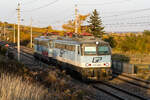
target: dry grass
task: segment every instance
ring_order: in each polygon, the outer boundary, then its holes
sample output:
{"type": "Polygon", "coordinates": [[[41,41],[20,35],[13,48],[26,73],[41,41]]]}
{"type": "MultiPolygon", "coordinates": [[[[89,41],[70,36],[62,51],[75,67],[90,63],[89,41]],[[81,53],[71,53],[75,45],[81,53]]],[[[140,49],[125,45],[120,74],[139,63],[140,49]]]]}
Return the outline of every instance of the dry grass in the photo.
{"type": "Polygon", "coordinates": [[[0,73],[10,73],[8,74],[0,74],[0,100],[87,100],[87,92],[86,92],[80,88],[80,85],[74,84],[72,78],[68,75],[67,75],[65,71],[60,72],[62,71],[51,66],[52,67],[42,70],[44,69],[30,69],[20,63],[17,62],[12,60],[7,59],[3,56],[0,55],[0,73]],[[17,77],[20,76],[22,77],[17,77]]]}
{"type": "Polygon", "coordinates": [[[136,75],[137,77],[145,80],[150,81],[150,74],[146,73],[148,74],[144,73],[141,73],[136,75]]]}
{"type": "Polygon", "coordinates": [[[136,76],[139,78],[150,81],[150,71],[148,70],[139,70],[136,76]]]}
{"type": "Polygon", "coordinates": [[[44,88],[44,87],[37,84],[32,84],[34,83],[30,84],[30,83],[26,81],[22,81],[22,78],[20,77],[16,77],[12,75],[5,74],[1,74],[0,89],[0,100],[50,100],[51,98],[50,94],[48,94],[48,90],[44,88]]]}

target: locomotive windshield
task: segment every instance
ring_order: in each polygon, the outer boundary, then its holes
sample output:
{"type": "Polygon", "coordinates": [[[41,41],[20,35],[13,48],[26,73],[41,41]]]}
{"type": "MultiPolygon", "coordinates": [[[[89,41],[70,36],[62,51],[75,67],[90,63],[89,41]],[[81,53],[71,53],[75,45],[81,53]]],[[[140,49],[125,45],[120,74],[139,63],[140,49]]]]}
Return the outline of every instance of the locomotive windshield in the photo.
{"type": "Polygon", "coordinates": [[[110,47],[107,45],[86,45],[88,44],[84,45],[82,51],[83,51],[83,55],[107,55],[111,54],[110,47]]]}
{"type": "Polygon", "coordinates": [[[101,55],[110,54],[110,51],[108,46],[98,46],[98,55],[101,55]]]}
{"type": "Polygon", "coordinates": [[[84,54],[96,54],[96,47],[85,47],[84,52],[84,54]]]}

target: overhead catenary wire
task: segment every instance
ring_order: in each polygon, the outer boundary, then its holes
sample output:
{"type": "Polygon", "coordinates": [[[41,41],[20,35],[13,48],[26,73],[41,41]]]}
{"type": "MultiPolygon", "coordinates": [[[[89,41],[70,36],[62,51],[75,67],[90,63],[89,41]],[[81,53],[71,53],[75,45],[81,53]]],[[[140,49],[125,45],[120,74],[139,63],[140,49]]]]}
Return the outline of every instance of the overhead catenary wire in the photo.
{"type": "Polygon", "coordinates": [[[24,6],[35,3],[36,2],[41,0],[31,0],[22,4],[24,6]]]}
{"type": "MultiPolygon", "coordinates": [[[[146,11],[150,11],[150,8],[145,8],[143,9],[134,10],[130,11],[132,10],[128,11],[123,11],[119,13],[120,12],[115,12],[118,13],[113,15],[107,16],[102,16],[106,18],[114,17],[118,17],[126,15],[128,16],[129,14],[133,14],[142,12],[146,11]]],[[[111,12],[110,11],[110,13],[111,13],[111,12]]]]}
{"type": "Polygon", "coordinates": [[[80,5],[83,6],[90,6],[88,5],[94,6],[92,5],[97,6],[103,6],[107,5],[120,3],[127,2],[130,0],[123,0],[119,1],[121,0],[114,2],[115,1],[102,3],[91,4],[93,3],[88,4],[84,3],[85,4],[78,4],[80,7],[80,5]]]}
{"type": "Polygon", "coordinates": [[[36,8],[29,10],[21,11],[24,12],[31,12],[39,10],[43,8],[45,8],[53,4],[54,4],[60,0],[56,0],[54,1],[53,1],[49,3],[36,8]]]}
{"type": "Polygon", "coordinates": [[[4,16],[6,17],[1,17],[1,19],[6,20],[10,20],[18,17],[13,17],[15,16],[17,12],[15,12],[17,11],[13,12],[9,15],[12,17],[8,17],[4,16]]]}
{"type": "MultiPolygon", "coordinates": [[[[129,20],[132,20],[132,18],[131,19],[129,18],[119,18],[121,19],[116,18],[116,16],[119,17],[123,16],[123,15],[129,15],[130,13],[133,14],[136,12],[140,12],[140,13],[144,11],[149,11],[150,9],[150,8],[147,8],[143,9],[134,10],[126,11],[122,11],[117,14],[111,14],[110,17],[106,16],[100,18],[103,18],[104,22],[105,25],[106,21],[109,21],[105,19],[110,18],[112,17],[112,22],[113,21],[115,20],[113,18],[115,17],[116,24],[118,22],[116,21],[123,20],[127,20],[127,21],[124,21],[124,23],[127,23],[128,21],[129,20]]],[[[58,0],[56,0],[54,1],[49,3],[36,8],[29,10],[25,10],[22,12],[31,12],[36,11],[43,8],[47,7],[52,4],[56,3],[58,0]]],[[[104,3],[101,3],[107,5],[108,3],[108,5],[112,3],[113,4],[118,3],[116,2],[108,2],[104,3]]],[[[54,22],[44,22],[43,25],[46,23],[54,23],[52,24],[56,23],[54,24],[58,23],[58,21],[58,20],[54,22]]],[[[136,19],[140,19],[141,18],[138,18],[138,15],[137,18],[135,16],[135,19],[133,17],[133,21],[134,20],[136,19]]],[[[65,18],[67,17],[63,18],[63,20],[65,20],[69,17],[65,18]]],[[[36,0],[31,0],[30,2],[34,1],[38,1],[36,0]]],[[[67,9],[64,10],[66,11],[60,11],[62,12],[66,12],[67,9]]],[[[120,1],[117,2],[119,2],[126,1],[124,0],[120,1]]],[[[142,20],[144,18],[146,18],[144,17],[142,18],[141,19],[142,20]]],[[[60,21],[59,19],[59,23],[60,23],[62,19],[60,21]]],[[[109,23],[112,24],[113,24],[113,22],[109,23]]],[[[125,24],[121,24],[119,25],[123,25],[125,24]]],[[[144,22],[143,25],[145,25],[144,22]]],[[[111,22],[111,19],[109,19],[110,20],[111,22]]],[[[58,14],[57,12],[56,14],[58,14]]],[[[136,22],[132,22],[134,23],[136,22]]],[[[128,16],[125,16],[126,17],[128,16]]]]}
{"type": "Polygon", "coordinates": [[[108,26],[106,25],[114,27],[119,26],[119,27],[132,25],[136,26],[140,25],[138,26],[145,26],[150,25],[150,22],[135,22],[137,23],[132,22],[130,23],[117,23],[105,24],[103,25],[108,26]]]}
{"type": "Polygon", "coordinates": [[[119,21],[124,21],[124,22],[128,20],[132,21],[135,20],[133,21],[137,20],[141,20],[144,19],[142,20],[148,19],[146,20],[150,19],[150,15],[146,15],[148,16],[136,16],[134,17],[130,16],[132,17],[122,18],[115,18],[107,19],[103,18],[102,21],[104,22],[108,22],[112,21],[110,22],[119,21]]]}

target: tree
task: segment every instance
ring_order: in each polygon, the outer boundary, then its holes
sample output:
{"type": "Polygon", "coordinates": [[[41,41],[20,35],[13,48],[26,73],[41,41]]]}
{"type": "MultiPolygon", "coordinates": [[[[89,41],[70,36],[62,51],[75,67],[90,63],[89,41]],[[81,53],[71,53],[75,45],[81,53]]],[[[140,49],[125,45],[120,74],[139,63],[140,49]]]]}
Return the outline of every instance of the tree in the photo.
{"type": "Polygon", "coordinates": [[[47,33],[49,33],[53,31],[52,26],[48,26],[47,28],[46,26],[47,33]]]}
{"type": "Polygon", "coordinates": [[[116,42],[114,38],[115,37],[109,36],[108,38],[104,39],[104,41],[109,42],[110,46],[113,48],[115,48],[117,43],[116,42]]]}
{"type": "MultiPolygon", "coordinates": [[[[65,30],[65,31],[74,33],[75,31],[75,20],[69,20],[67,24],[63,24],[62,28],[65,30]]],[[[83,15],[79,14],[78,17],[78,21],[77,19],[78,23],[78,33],[81,33],[82,29],[81,31],[81,26],[86,19],[89,15],[90,14],[83,15]]]]}
{"type": "Polygon", "coordinates": [[[95,9],[91,15],[89,21],[88,20],[89,26],[89,32],[93,34],[95,37],[100,37],[98,38],[102,37],[103,33],[104,34],[103,28],[104,30],[104,27],[102,27],[102,22],[96,9],[95,9]]]}
{"type": "Polygon", "coordinates": [[[69,32],[73,32],[71,33],[75,32],[74,26],[75,28],[75,22],[70,20],[69,20],[67,24],[63,24],[62,28],[66,31],[69,32]]]}
{"type": "Polygon", "coordinates": [[[148,36],[149,35],[150,37],[150,31],[148,30],[144,30],[143,34],[146,36],[148,36]]]}

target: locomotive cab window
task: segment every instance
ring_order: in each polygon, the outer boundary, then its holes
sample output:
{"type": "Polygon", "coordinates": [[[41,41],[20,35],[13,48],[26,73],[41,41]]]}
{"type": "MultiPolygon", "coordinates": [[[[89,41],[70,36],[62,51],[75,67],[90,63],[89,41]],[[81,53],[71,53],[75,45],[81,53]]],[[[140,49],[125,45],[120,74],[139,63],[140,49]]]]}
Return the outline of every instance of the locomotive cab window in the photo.
{"type": "Polygon", "coordinates": [[[102,55],[110,55],[111,53],[111,51],[109,45],[103,44],[98,45],[92,44],[83,44],[82,47],[82,55],[87,56],[91,56],[91,55],[95,56],[102,55]]]}
{"type": "Polygon", "coordinates": [[[98,54],[101,55],[110,54],[110,50],[108,46],[98,46],[98,54]]]}
{"type": "Polygon", "coordinates": [[[86,46],[84,49],[84,54],[86,55],[93,54],[91,55],[96,54],[96,47],[91,47],[93,46],[89,47],[91,46],[86,46]]]}

